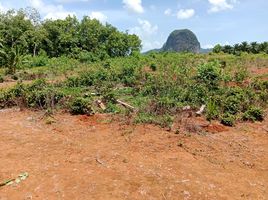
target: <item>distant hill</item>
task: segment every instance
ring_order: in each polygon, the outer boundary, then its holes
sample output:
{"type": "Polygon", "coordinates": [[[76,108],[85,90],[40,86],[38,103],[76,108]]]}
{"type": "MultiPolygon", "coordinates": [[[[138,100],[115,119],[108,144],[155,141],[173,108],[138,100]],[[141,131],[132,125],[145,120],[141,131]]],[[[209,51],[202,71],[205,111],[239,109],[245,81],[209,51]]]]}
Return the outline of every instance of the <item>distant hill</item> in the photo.
{"type": "Polygon", "coordinates": [[[201,49],[200,44],[195,34],[191,31],[187,29],[182,29],[180,30],[176,30],[172,32],[169,36],[167,40],[161,49],[154,49],[147,52],[145,53],[158,52],[165,52],[170,51],[179,52],[183,52],[202,53],[206,53],[210,51],[209,49],[201,49]]]}
{"type": "Polygon", "coordinates": [[[199,53],[200,51],[200,44],[195,34],[191,31],[187,29],[184,29],[180,30],[176,30],[171,33],[168,38],[166,42],[162,48],[162,51],[169,51],[184,52],[188,52],[199,53]]]}
{"type": "Polygon", "coordinates": [[[211,48],[204,49],[202,48],[199,50],[201,51],[199,52],[204,54],[212,52],[214,50],[211,48]]]}

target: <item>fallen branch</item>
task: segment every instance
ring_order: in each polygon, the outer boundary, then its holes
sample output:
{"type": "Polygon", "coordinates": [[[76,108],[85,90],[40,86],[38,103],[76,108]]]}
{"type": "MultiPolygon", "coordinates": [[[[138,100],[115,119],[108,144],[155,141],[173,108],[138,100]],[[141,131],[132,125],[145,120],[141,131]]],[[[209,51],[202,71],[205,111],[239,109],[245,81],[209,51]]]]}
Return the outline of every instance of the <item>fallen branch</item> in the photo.
{"type": "Polygon", "coordinates": [[[98,105],[102,110],[106,110],[106,106],[104,104],[101,100],[98,100],[96,101],[98,105]]]}
{"type": "Polygon", "coordinates": [[[8,185],[14,181],[16,180],[14,179],[9,179],[11,180],[7,180],[1,183],[0,182],[0,187],[8,185]]]}
{"type": "Polygon", "coordinates": [[[96,162],[102,165],[104,165],[104,163],[98,158],[96,158],[96,162]]]}
{"type": "Polygon", "coordinates": [[[99,155],[98,153],[95,159],[97,163],[106,167],[106,165],[101,159],[100,161],[99,155]]]}
{"type": "Polygon", "coordinates": [[[118,103],[125,107],[131,109],[129,110],[135,111],[135,107],[132,106],[120,100],[117,100],[117,104],[118,103]]]}
{"type": "Polygon", "coordinates": [[[198,116],[202,115],[202,114],[204,111],[206,106],[204,105],[202,105],[199,111],[196,112],[197,117],[198,116]]]}
{"type": "Polygon", "coordinates": [[[0,182],[0,187],[6,186],[8,185],[12,185],[14,183],[19,184],[20,182],[25,180],[25,179],[30,175],[26,172],[19,174],[17,178],[10,179],[3,182],[0,182]]]}

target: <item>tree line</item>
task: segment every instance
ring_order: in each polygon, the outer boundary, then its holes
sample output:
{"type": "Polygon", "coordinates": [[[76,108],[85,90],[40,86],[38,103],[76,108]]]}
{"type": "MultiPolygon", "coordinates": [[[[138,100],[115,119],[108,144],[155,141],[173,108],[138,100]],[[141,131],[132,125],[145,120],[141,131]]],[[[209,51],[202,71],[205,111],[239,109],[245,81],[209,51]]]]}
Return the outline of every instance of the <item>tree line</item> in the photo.
{"type": "Polygon", "coordinates": [[[213,48],[213,52],[216,53],[224,52],[225,53],[237,55],[241,54],[241,52],[245,52],[255,54],[261,53],[265,53],[268,54],[268,42],[259,43],[255,42],[253,42],[249,43],[245,41],[246,42],[239,43],[241,44],[236,44],[232,46],[230,45],[226,45],[220,46],[222,45],[218,44],[213,48]]]}
{"type": "Polygon", "coordinates": [[[140,51],[141,47],[141,41],[138,36],[125,32],[121,32],[116,28],[109,24],[101,24],[98,20],[89,18],[88,16],[84,16],[80,21],[74,16],[69,16],[64,19],[52,20],[46,20],[42,21],[39,12],[33,8],[25,8],[27,9],[13,10],[9,10],[6,12],[0,12],[0,66],[13,67],[19,63],[23,57],[23,55],[30,55],[34,57],[42,53],[50,57],[68,56],[73,58],[86,57],[93,60],[102,60],[106,58],[113,57],[127,56],[140,51]]]}

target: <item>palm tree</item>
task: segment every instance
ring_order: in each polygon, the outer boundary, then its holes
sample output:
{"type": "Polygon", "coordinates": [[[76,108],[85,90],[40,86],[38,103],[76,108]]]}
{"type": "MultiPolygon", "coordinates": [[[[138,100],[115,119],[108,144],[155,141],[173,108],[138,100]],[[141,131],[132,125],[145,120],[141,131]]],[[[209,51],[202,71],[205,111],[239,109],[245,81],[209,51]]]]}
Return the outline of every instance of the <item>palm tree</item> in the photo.
{"type": "Polygon", "coordinates": [[[248,52],[249,54],[249,44],[245,41],[243,42],[242,42],[240,46],[242,51],[244,52],[248,52]]]}
{"type": "Polygon", "coordinates": [[[224,45],[222,49],[224,53],[232,54],[233,52],[233,47],[230,45],[225,45],[225,47],[224,45]]]}
{"type": "Polygon", "coordinates": [[[2,64],[3,66],[8,68],[8,71],[6,71],[10,74],[14,74],[16,72],[16,68],[22,63],[25,57],[25,55],[22,50],[22,49],[19,45],[15,45],[15,46],[9,49],[4,47],[2,43],[0,42],[1,49],[0,50],[0,59],[2,62],[2,64]]]}
{"type": "Polygon", "coordinates": [[[257,42],[251,42],[250,45],[250,52],[254,54],[260,53],[259,52],[259,46],[257,42]]]}
{"type": "Polygon", "coordinates": [[[264,42],[260,44],[259,45],[259,52],[267,53],[268,51],[268,42],[264,42]]]}

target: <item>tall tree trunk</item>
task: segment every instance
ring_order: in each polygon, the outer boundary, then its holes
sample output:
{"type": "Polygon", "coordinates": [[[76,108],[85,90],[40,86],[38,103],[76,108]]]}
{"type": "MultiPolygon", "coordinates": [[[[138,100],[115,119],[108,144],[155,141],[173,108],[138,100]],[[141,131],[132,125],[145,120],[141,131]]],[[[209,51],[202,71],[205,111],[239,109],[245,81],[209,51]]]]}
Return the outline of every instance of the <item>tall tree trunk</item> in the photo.
{"type": "Polygon", "coordinates": [[[35,42],[34,46],[33,53],[34,58],[36,56],[36,52],[37,46],[35,42]]]}

